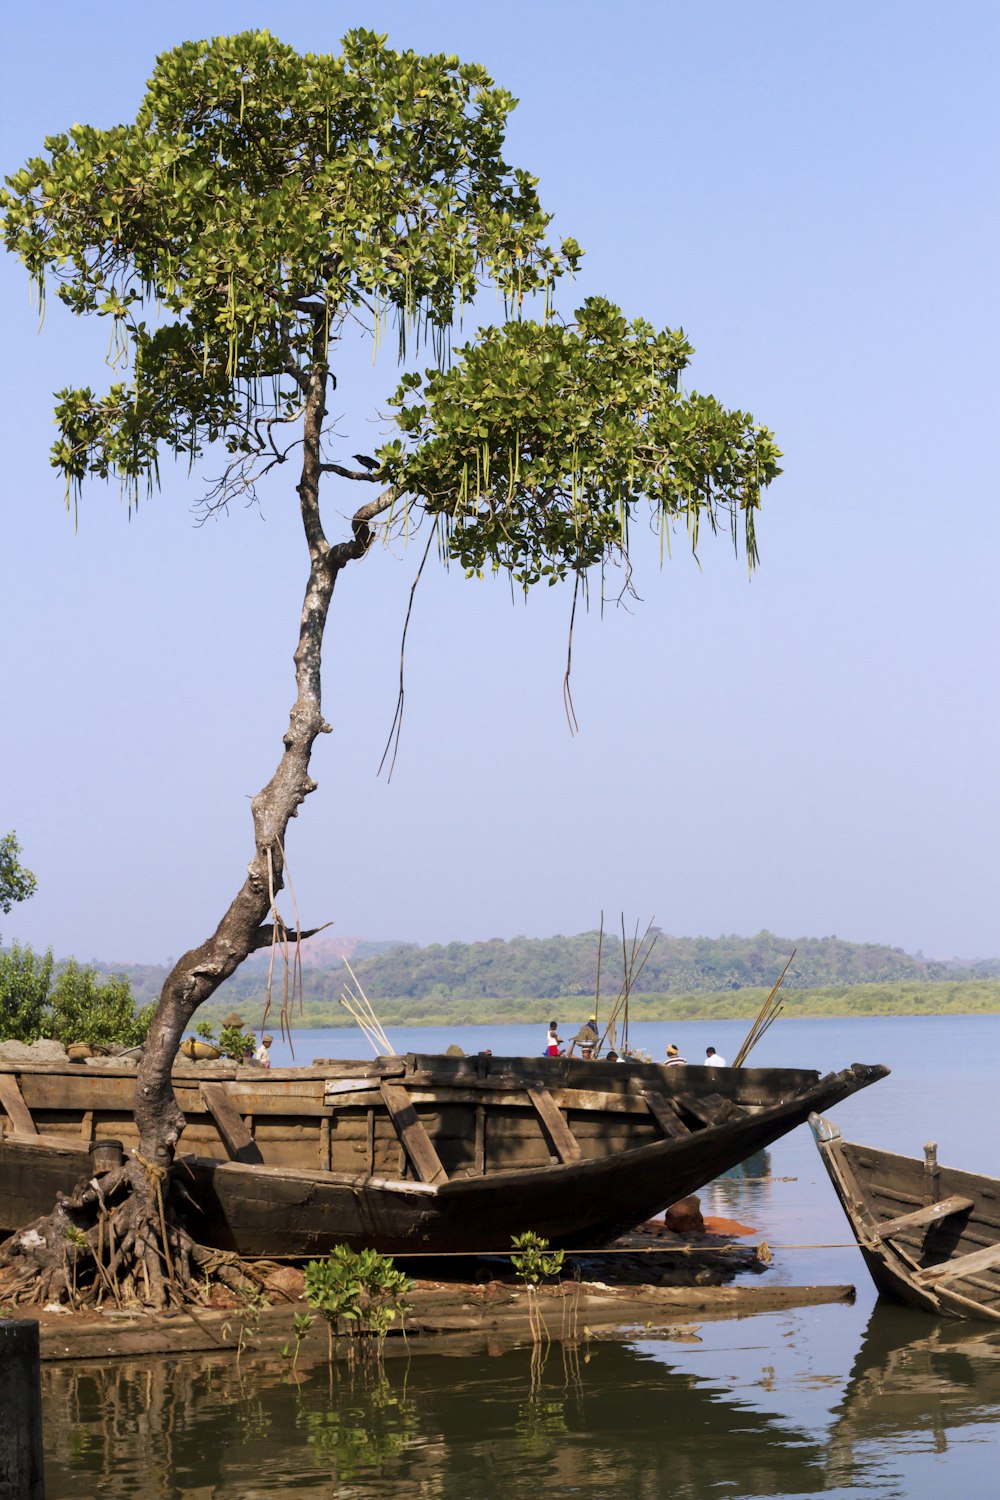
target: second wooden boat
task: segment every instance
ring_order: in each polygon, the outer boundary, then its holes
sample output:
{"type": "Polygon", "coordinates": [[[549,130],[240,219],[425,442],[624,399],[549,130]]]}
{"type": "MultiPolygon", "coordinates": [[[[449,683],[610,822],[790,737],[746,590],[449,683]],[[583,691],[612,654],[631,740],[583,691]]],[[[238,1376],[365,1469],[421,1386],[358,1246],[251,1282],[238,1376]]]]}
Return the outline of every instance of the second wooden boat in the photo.
{"type": "MultiPolygon", "coordinates": [[[[859,1065],[822,1077],[810,1070],[732,1069],[597,1062],[568,1058],[405,1056],[362,1062],[332,1061],[286,1070],[177,1063],[174,1089],[188,1122],[181,1140],[185,1184],[197,1206],[187,1223],[200,1242],[253,1255],[289,1256],[325,1252],[338,1242],[376,1247],[385,1253],[504,1252],[514,1234],[531,1229],[563,1247],[602,1245],[701,1186],[805,1121],[810,1111],[836,1103],[887,1074],[887,1068],[859,1065]]],[[[0,1226],[14,1230],[51,1209],[56,1190],[68,1191],[96,1155],[104,1162],[137,1143],[132,1111],[136,1072],[122,1067],[0,1063],[0,1226]]]]}
{"type": "Polygon", "coordinates": [[[934,1143],[926,1145],[923,1161],[844,1141],[837,1125],[816,1115],[809,1119],[817,1146],[875,1285],[881,1293],[916,1308],[948,1317],[1000,1321],[1000,1181],[940,1166],[934,1143]]]}

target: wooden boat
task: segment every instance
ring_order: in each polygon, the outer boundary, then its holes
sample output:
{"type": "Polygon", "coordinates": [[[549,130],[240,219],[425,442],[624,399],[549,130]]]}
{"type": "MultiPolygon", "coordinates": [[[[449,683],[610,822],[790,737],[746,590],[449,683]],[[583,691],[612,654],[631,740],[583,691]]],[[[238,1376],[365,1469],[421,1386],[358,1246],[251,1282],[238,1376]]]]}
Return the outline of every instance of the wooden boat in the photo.
{"type": "MultiPolygon", "coordinates": [[[[309,1067],[267,1070],[221,1063],[196,1066],[178,1059],[173,1086],[188,1122],[181,1143],[190,1177],[183,1178],[200,1211],[188,1220],[191,1231],[201,1242],[260,1256],[323,1253],[339,1242],[374,1246],[387,1253],[504,1252],[514,1234],[530,1228],[560,1246],[601,1246],[805,1121],[811,1111],[841,1100],[887,1074],[885,1067],[859,1065],[822,1077],[813,1071],[618,1064],[575,1059],[411,1056],[362,1061],[320,1061],[309,1067]]],[[[0,1063],[0,1226],[13,1230],[49,1210],[56,1194],[137,1140],[131,1113],[136,1071],[107,1063],[96,1066],[0,1063]]]]}
{"type": "Polygon", "coordinates": [[[1000,1181],[939,1166],[934,1142],[926,1146],[923,1161],[844,1141],[837,1126],[817,1116],[810,1119],[815,1141],[877,1289],[886,1295],[911,1306],[944,1316],[1000,1321],[1000,1181]]]}

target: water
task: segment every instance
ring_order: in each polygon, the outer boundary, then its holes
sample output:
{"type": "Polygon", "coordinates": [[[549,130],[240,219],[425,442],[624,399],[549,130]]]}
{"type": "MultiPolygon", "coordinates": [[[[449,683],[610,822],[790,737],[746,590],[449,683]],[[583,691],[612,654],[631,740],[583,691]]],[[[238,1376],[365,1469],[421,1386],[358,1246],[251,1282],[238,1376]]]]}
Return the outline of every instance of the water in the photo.
{"type": "MultiPolygon", "coordinates": [[[[1000,1416],[1000,1329],[946,1323],[876,1301],[811,1139],[804,1127],[702,1192],[704,1211],[739,1218],[777,1250],[768,1279],[791,1284],[855,1282],[857,1302],[703,1324],[683,1340],[586,1341],[576,1352],[553,1346],[539,1375],[527,1348],[390,1358],[382,1378],[318,1364],[300,1369],[294,1382],[280,1361],[200,1357],[45,1368],[47,1497],[66,1500],[83,1495],[194,1500],[247,1500],[290,1493],[305,1497],[438,1497],[442,1500],[514,1500],[544,1487],[547,1499],[806,1496],[936,1499],[945,1488],[960,1500],[994,1495],[997,1420],[1000,1416]]],[[[839,1068],[852,1061],[887,1062],[894,1076],[842,1104],[834,1113],[847,1137],[914,1154],[936,1137],[941,1161],[998,1176],[1000,1017],[872,1018],[778,1022],[752,1059],[764,1065],[839,1068]]],[[[438,1051],[454,1040],[471,1052],[488,1045],[496,1053],[539,1053],[545,1026],[395,1029],[390,1036],[398,1051],[438,1051]]],[[[696,1059],[709,1043],[731,1058],[746,1028],[741,1022],[636,1025],[632,1039],[661,1059],[668,1039],[696,1059]]],[[[299,1033],[296,1058],[371,1055],[363,1036],[340,1030],[299,1033]]],[[[288,1060],[276,1041],[275,1062],[288,1060]]]]}

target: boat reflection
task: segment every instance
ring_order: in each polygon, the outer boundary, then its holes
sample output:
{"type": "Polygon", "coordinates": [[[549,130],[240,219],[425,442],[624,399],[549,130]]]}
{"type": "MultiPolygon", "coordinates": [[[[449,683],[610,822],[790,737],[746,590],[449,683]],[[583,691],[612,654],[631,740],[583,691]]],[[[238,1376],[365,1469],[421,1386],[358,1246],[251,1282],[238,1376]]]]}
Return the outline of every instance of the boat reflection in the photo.
{"type": "Polygon", "coordinates": [[[249,1500],[290,1492],[302,1497],[419,1495],[422,1500],[502,1500],[543,1489],[550,1495],[589,1494],[633,1500],[712,1496],[807,1496],[827,1487],[824,1443],[785,1418],[763,1413],[717,1382],[674,1369],[631,1345],[609,1342],[574,1351],[552,1346],[540,1371],[526,1348],[454,1358],[442,1353],[388,1360],[383,1371],[349,1373],[318,1363],[291,1373],[274,1362],[249,1365],[200,1357],[124,1363],[101,1370],[89,1365],[47,1366],[43,1375],[46,1422],[46,1492],[49,1500],[74,1500],[81,1494],[163,1500],[249,1500]]]}
{"type": "Polygon", "coordinates": [[[703,1214],[714,1217],[735,1218],[758,1211],[770,1201],[773,1188],[771,1153],[763,1148],[716,1179],[699,1192],[703,1214]]]}
{"type": "Polygon", "coordinates": [[[929,1326],[925,1313],[881,1301],[872,1311],[861,1348],[855,1360],[830,1435],[830,1486],[851,1486],[860,1471],[867,1469],[871,1447],[896,1455],[926,1451],[943,1454],[955,1443],[955,1431],[980,1424],[991,1425],[990,1442],[995,1441],[995,1424],[1000,1413],[1000,1331],[996,1327],[940,1320],[929,1326]]]}

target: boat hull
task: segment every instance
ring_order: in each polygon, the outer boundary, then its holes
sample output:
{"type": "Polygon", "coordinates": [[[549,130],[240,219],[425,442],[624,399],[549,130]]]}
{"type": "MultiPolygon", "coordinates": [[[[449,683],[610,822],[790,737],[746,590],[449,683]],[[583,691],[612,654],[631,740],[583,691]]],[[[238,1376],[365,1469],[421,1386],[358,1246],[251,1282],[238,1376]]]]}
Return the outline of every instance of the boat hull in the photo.
{"type": "Polygon", "coordinates": [[[1000,1322],[1000,1181],[938,1165],[934,1146],[926,1147],[924,1160],[844,1141],[834,1123],[818,1117],[810,1121],[817,1146],[877,1290],[890,1299],[938,1316],[1000,1322]]]}
{"type": "MultiPolygon", "coordinates": [[[[599,1246],[703,1185],[805,1121],[813,1110],[828,1107],[885,1075],[886,1068],[859,1065],[822,1078],[809,1070],[723,1069],[604,1064],[568,1059],[431,1058],[413,1056],[365,1064],[331,1062],[265,1076],[242,1069],[175,1070],[175,1089],[189,1122],[181,1144],[195,1147],[177,1168],[192,1200],[187,1226],[198,1241],[248,1255],[287,1256],[321,1254],[340,1242],[393,1254],[504,1253],[512,1235],[531,1228],[559,1247],[599,1246]]],[[[0,1229],[20,1227],[50,1210],[54,1197],[94,1171],[91,1155],[134,1145],[130,1106],[135,1074],[54,1067],[10,1070],[37,1133],[7,1129],[0,1141],[0,1229]]]]}

